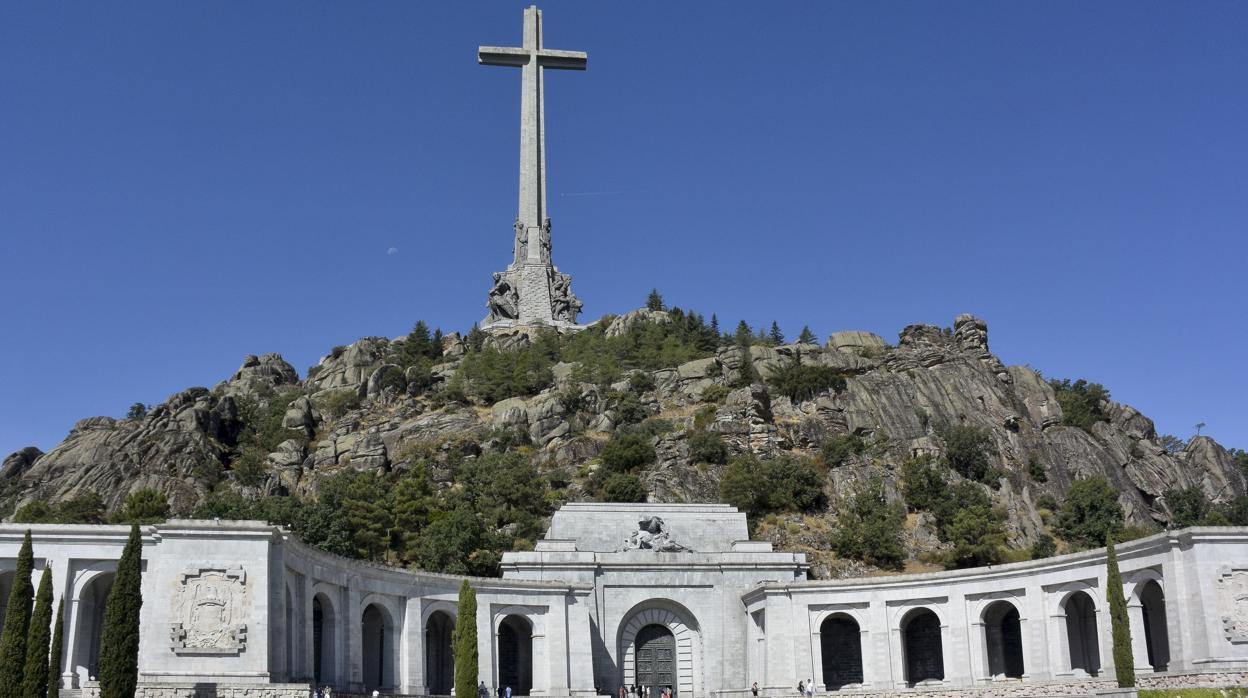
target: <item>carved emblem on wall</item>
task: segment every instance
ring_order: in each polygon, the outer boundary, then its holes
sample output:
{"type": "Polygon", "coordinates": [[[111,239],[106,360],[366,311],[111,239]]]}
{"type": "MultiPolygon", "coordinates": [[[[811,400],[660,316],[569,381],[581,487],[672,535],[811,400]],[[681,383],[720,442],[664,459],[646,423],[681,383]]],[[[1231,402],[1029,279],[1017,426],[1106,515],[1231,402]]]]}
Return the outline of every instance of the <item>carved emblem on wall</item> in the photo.
{"type": "Polygon", "coordinates": [[[1218,602],[1221,613],[1225,638],[1232,643],[1248,643],[1248,569],[1239,569],[1223,568],[1222,573],[1218,580],[1219,597],[1218,602]]]}
{"type": "Polygon", "coordinates": [[[178,655],[229,655],[241,653],[246,645],[245,603],[246,599],[245,573],[242,567],[221,566],[188,568],[181,576],[178,590],[174,597],[171,633],[172,650],[178,655]]]}

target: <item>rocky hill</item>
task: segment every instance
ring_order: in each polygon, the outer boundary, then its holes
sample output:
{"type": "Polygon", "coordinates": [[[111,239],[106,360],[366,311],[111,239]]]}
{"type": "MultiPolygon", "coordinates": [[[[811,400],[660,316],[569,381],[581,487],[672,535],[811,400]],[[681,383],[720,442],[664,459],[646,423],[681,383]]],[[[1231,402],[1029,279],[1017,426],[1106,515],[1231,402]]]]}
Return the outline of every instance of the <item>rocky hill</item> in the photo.
{"type": "MultiPolygon", "coordinates": [[[[680,344],[667,328],[690,321],[682,312],[643,310],[604,320],[584,341],[615,347],[656,335],[656,353],[642,370],[624,365],[586,367],[564,338],[524,329],[491,336],[445,336],[415,348],[425,337],[366,338],[328,353],[303,379],[278,355],[248,356],[234,376],[212,388],[190,388],[131,418],[94,417],[80,420],[63,442],[47,453],[29,447],[6,458],[0,471],[0,494],[8,516],[31,503],[56,504],[98,494],[106,511],[116,511],[133,491],[154,490],[166,496],[173,513],[192,513],[205,499],[226,490],[250,499],[286,494],[314,499],[323,479],[348,470],[387,473],[405,468],[414,453],[426,454],[434,487],[454,487],[456,464],[490,449],[523,448],[556,490],[551,502],[603,496],[593,477],[605,444],[624,427],[644,419],[662,420],[663,428],[644,432],[655,455],[635,472],[650,502],[718,501],[726,461],[746,453],[767,460],[791,453],[820,463],[827,506],[757,521],[761,533],[785,547],[815,552],[818,574],[847,574],[827,551],[825,531],[837,520],[840,497],[856,484],[878,477],[891,500],[900,500],[902,463],[926,456],[938,463],[948,456],[949,428],[970,427],[982,436],[989,470],[976,476],[1003,516],[1007,547],[1018,551],[1034,544],[1045,530],[1049,511],[1078,478],[1101,475],[1116,489],[1127,523],[1143,527],[1165,525],[1172,517],[1166,493],[1196,487],[1211,502],[1227,502],[1245,494],[1245,477],[1232,453],[1207,437],[1195,437],[1180,451],[1161,442],[1151,420],[1131,407],[1105,400],[1091,406],[1097,417],[1074,427],[1051,384],[1029,367],[1005,365],[989,351],[987,324],[969,315],[958,316],[951,328],[915,324],[902,330],[895,345],[867,332],[834,332],[824,345],[716,341],[680,344]],[[813,383],[788,387],[785,366],[812,366],[813,383]],[[710,457],[694,435],[708,433],[727,449],[710,457]],[[845,446],[828,460],[829,443],[845,446]]],[[[903,540],[912,558],[941,547],[928,516],[911,512],[903,540]]]]}

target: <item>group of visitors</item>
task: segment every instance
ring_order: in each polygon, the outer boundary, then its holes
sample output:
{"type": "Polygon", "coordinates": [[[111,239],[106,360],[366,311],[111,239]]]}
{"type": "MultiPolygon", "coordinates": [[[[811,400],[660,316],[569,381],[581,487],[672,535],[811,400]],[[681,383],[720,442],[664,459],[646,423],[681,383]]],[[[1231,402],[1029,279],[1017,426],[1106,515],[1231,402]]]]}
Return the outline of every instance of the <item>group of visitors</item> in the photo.
{"type": "MultiPolygon", "coordinates": [[[[511,686],[507,686],[500,688],[495,686],[493,698],[512,698],[512,690],[511,686]]],[[[477,698],[491,698],[491,694],[490,690],[482,680],[477,690],[477,698]]]]}
{"type": "Polygon", "coordinates": [[[332,698],[333,689],[328,685],[314,688],[313,698],[332,698]]]}
{"type": "Polygon", "coordinates": [[[798,695],[807,698],[813,698],[815,690],[815,682],[812,678],[805,681],[799,681],[797,688],[798,695]]]}
{"type": "Polygon", "coordinates": [[[673,698],[674,694],[671,686],[662,687],[657,694],[651,692],[651,687],[638,684],[630,686],[621,685],[618,690],[618,698],[673,698]]]}

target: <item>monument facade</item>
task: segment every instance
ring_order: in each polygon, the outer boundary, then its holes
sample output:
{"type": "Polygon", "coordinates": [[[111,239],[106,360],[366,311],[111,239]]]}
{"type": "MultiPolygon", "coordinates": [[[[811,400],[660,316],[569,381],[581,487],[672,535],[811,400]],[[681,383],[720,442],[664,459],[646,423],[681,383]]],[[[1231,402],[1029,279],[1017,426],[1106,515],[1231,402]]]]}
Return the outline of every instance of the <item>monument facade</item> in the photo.
{"type": "MultiPolygon", "coordinates": [[[[505,554],[502,578],[468,578],[479,598],[475,618],[460,616],[456,594],[463,577],[383,567],[313,550],[280,527],[248,521],[176,521],[144,527],[139,696],[146,698],[306,698],[312,686],[331,686],[336,694],[449,695],[454,682],[451,634],[459,622],[477,625],[479,676],[491,690],[510,686],[514,696],[616,696],[619,686],[671,687],[678,698],[747,697],[756,682],[763,696],[791,696],[798,683],[813,681],[819,694],[961,696],[1089,695],[1112,687],[1114,679],[1104,550],[970,570],[836,580],[808,580],[804,554],[773,551],[770,543],[749,540],[746,517],[731,506],[579,503],[562,506],[533,551],[505,554]]],[[[1122,544],[1118,551],[1131,628],[1134,663],[1142,687],[1244,685],[1248,675],[1248,529],[1192,527],[1122,544]]],[[[36,575],[52,573],[55,600],[65,600],[62,687],[84,698],[96,695],[102,619],[127,530],[126,526],[32,525],[36,575]]],[[[25,526],[0,525],[0,598],[7,599],[25,526]]]]}
{"type": "Polygon", "coordinates": [[[545,69],[585,70],[588,56],[582,52],[547,49],[543,44],[542,14],[534,5],[525,10],[522,47],[480,47],[478,54],[480,64],[517,67],[521,68],[521,93],[519,195],[518,213],[513,225],[512,261],[504,271],[494,273],[487,301],[489,313],[480,326],[485,329],[527,325],[574,327],[583,303],[571,291],[571,276],[560,272],[553,264],[551,220],[547,208],[545,118],[544,105],[545,69]]]}

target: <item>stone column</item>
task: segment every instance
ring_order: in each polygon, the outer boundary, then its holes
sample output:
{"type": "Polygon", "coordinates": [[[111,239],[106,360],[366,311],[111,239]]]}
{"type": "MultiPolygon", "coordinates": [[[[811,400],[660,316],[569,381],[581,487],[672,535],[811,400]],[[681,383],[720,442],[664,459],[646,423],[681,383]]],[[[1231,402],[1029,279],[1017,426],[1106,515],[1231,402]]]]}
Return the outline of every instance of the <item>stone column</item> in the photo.
{"type": "Polygon", "coordinates": [[[1166,621],[1168,641],[1170,649],[1169,672],[1187,671],[1191,668],[1192,638],[1196,632],[1195,627],[1195,619],[1207,615],[1213,618],[1221,617],[1214,609],[1206,609],[1201,606],[1198,599],[1193,599],[1189,592],[1189,583],[1185,574],[1184,553],[1180,546],[1174,544],[1172,538],[1169,554],[1162,565],[1163,589],[1166,599],[1166,621]],[[1180,606],[1200,612],[1179,613],[1180,606]]]}
{"type": "Polygon", "coordinates": [[[767,625],[766,646],[767,682],[765,688],[771,693],[789,695],[794,691],[798,681],[795,670],[793,645],[794,647],[793,624],[790,615],[791,599],[784,597],[773,595],[767,597],[766,606],[767,625]]]}
{"type": "Polygon", "coordinates": [[[401,687],[404,693],[415,695],[428,695],[425,673],[425,631],[422,621],[422,601],[418,590],[415,595],[407,599],[404,611],[403,629],[404,649],[403,662],[405,666],[401,687]]]}
{"type": "MultiPolygon", "coordinates": [[[[979,619],[971,623],[968,638],[968,653],[969,667],[971,674],[972,682],[991,682],[990,665],[991,667],[990,644],[993,638],[990,638],[985,624],[979,619]]],[[[1000,638],[995,638],[999,642],[1000,638]]]]}
{"type": "Polygon", "coordinates": [[[969,621],[967,615],[965,597],[951,595],[945,606],[946,621],[941,627],[942,641],[942,652],[944,667],[944,680],[946,684],[960,686],[973,684],[972,662],[967,652],[975,651],[970,648],[968,635],[970,634],[969,621]]]}
{"type": "Polygon", "coordinates": [[[313,582],[310,575],[304,574],[299,588],[299,592],[301,596],[303,623],[302,639],[303,637],[302,660],[305,669],[304,674],[309,681],[314,680],[316,662],[315,651],[313,600],[313,582]]]}
{"type": "Polygon", "coordinates": [[[345,653],[346,665],[343,676],[346,680],[349,692],[360,693],[364,691],[362,667],[362,624],[361,594],[358,589],[351,587],[347,591],[347,601],[344,621],[344,635],[346,643],[346,649],[345,653]]]}
{"type": "Polygon", "coordinates": [[[1040,680],[1049,680],[1053,678],[1053,669],[1049,648],[1056,640],[1048,631],[1050,626],[1046,623],[1045,602],[1045,591],[1039,587],[1028,588],[1021,602],[1020,619],[1024,660],[1024,678],[1040,680]]]}
{"type": "Polygon", "coordinates": [[[1143,610],[1143,606],[1137,595],[1133,594],[1130,598],[1127,609],[1128,613],[1135,674],[1150,674],[1154,672],[1148,660],[1148,649],[1143,610]]]}
{"type": "Polygon", "coordinates": [[[888,610],[886,604],[878,599],[873,599],[863,615],[866,621],[863,626],[867,633],[870,642],[863,645],[863,670],[864,688],[885,689],[895,685],[895,674],[892,669],[894,662],[892,644],[892,632],[889,626],[888,610]]]}

